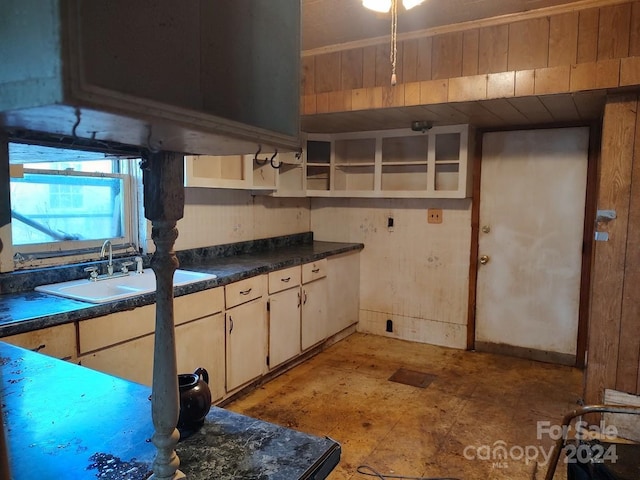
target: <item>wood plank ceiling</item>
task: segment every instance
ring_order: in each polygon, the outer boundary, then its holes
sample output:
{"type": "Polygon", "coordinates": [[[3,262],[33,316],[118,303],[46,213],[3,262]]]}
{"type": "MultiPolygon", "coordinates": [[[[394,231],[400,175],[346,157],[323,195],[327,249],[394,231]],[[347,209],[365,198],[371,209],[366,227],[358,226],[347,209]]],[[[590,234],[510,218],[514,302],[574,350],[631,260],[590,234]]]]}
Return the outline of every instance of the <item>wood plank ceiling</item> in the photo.
{"type": "MultiPolygon", "coordinates": [[[[390,18],[388,14],[378,14],[364,8],[361,0],[302,0],[302,47],[303,51],[372,38],[388,36],[390,32],[390,18]]],[[[560,5],[585,2],[573,0],[425,0],[425,2],[409,11],[399,8],[398,30],[399,34],[499,16],[521,13],[560,5]]]]}
{"type": "MultiPolygon", "coordinates": [[[[485,128],[511,126],[522,126],[554,123],[591,121],[601,115],[605,99],[605,91],[574,94],[515,98],[421,106],[302,116],[302,127],[305,132],[323,133],[370,130],[393,128],[407,128],[413,120],[425,120],[437,125],[468,123],[485,128]]],[[[323,51],[338,50],[347,46],[342,44],[358,43],[390,38],[390,18],[388,14],[377,14],[363,7],[361,0],[302,0],[302,38],[303,54],[319,53],[323,51]]],[[[400,6],[398,29],[400,35],[495,17],[515,15],[534,10],[569,4],[583,6],[590,0],[426,0],[423,4],[407,12],[400,6]]]]}
{"type": "Polygon", "coordinates": [[[600,117],[603,111],[606,94],[603,90],[572,94],[558,94],[551,96],[536,96],[441,104],[334,113],[302,116],[302,131],[310,133],[332,133],[389,129],[410,127],[412,121],[429,121],[433,126],[444,125],[468,124],[487,129],[496,128],[571,123],[587,123],[600,117]]]}

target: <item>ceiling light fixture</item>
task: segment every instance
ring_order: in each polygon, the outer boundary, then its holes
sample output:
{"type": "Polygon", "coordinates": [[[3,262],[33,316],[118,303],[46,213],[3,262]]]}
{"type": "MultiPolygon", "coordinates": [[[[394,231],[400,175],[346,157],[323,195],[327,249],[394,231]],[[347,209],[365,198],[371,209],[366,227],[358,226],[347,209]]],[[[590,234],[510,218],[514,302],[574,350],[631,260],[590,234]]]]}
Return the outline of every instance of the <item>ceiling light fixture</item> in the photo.
{"type": "MultiPolygon", "coordinates": [[[[391,44],[390,59],[392,70],[391,81],[391,85],[395,86],[397,82],[396,68],[397,58],[397,32],[398,10],[398,0],[361,0],[364,7],[377,12],[384,13],[388,13],[391,9],[391,44]]],[[[403,7],[408,10],[420,4],[425,0],[402,0],[403,7]]]]}
{"type": "MultiPolygon", "coordinates": [[[[374,11],[382,13],[388,13],[392,7],[392,4],[398,2],[391,0],[362,0],[363,6],[374,11]]],[[[403,7],[408,10],[416,6],[421,4],[425,0],[402,0],[403,7]]]]}

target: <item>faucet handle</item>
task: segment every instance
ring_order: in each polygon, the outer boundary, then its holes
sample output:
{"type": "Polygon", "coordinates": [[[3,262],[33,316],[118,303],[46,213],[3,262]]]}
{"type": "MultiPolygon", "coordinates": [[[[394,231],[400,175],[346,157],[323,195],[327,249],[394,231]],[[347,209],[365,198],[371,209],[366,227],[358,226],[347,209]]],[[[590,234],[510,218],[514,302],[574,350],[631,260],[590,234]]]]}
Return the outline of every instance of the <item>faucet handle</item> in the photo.
{"type": "Polygon", "coordinates": [[[97,273],[98,267],[96,266],[90,266],[83,269],[85,270],[83,271],[91,273],[90,274],[90,278],[91,280],[95,280],[98,276],[98,271],[97,273]]]}
{"type": "Polygon", "coordinates": [[[121,264],[121,272],[124,273],[128,273],[128,267],[134,263],[130,261],[126,261],[121,264]]]}

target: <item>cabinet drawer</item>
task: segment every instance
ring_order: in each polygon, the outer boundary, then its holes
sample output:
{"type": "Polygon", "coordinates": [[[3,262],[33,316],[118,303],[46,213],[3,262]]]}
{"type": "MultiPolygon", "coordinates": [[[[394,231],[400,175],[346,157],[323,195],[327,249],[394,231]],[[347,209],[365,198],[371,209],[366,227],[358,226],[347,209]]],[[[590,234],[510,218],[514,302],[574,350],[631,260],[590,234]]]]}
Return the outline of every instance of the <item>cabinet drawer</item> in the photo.
{"type": "Polygon", "coordinates": [[[222,286],[217,288],[209,289],[191,294],[174,298],[174,312],[175,324],[178,325],[193,320],[221,312],[224,308],[224,290],[222,286]]]}
{"type": "Polygon", "coordinates": [[[91,319],[85,320],[79,322],[79,353],[82,354],[122,342],[151,333],[155,330],[155,305],[148,305],[128,311],[120,312],[109,315],[91,319]]]}
{"type": "Polygon", "coordinates": [[[281,291],[300,285],[301,277],[301,267],[299,266],[289,268],[268,273],[268,282],[269,294],[281,291]]]}
{"type": "Polygon", "coordinates": [[[302,265],[302,283],[305,284],[317,279],[322,278],[326,276],[327,264],[327,259],[322,259],[315,262],[310,263],[302,265]]]}
{"type": "Polygon", "coordinates": [[[251,300],[261,297],[263,293],[264,276],[256,276],[237,282],[225,286],[225,292],[226,308],[228,309],[251,300]]]}

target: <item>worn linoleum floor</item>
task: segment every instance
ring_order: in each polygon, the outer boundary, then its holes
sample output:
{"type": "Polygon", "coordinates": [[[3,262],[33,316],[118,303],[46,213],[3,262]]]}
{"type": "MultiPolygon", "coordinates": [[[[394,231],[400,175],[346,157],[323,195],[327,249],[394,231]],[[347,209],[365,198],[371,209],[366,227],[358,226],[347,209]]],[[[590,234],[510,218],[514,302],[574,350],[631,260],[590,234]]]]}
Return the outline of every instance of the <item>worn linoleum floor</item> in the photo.
{"type": "MultiPolygon", "coordinates": [[[[553,443],[549,436],[538,432],[538,421],[557,426],[565,413],[576,407],[581,394],[582,372],[577,369],[496,355],[457,350],[356,333],[337,343],[318,355],[227,406],[231,410],[312,434],[331,437],[342,445],[341,462],[330,476],[331,480],[376,478],[356,473],[358,465],[369,465],[383,474],[425,477],[447,477],[469,480],[504,479],[515,480],[543,479],[547,468],[545,458],[553,443]],[[426,389],[387,381],[399,367],[437,376],[426,389]],[[506,459],[493,458],[504,451],[500,447],[506,448],[506,459]]],[[[563,467],[559,466],[556,478],[566,478],[563,467]]]]}

